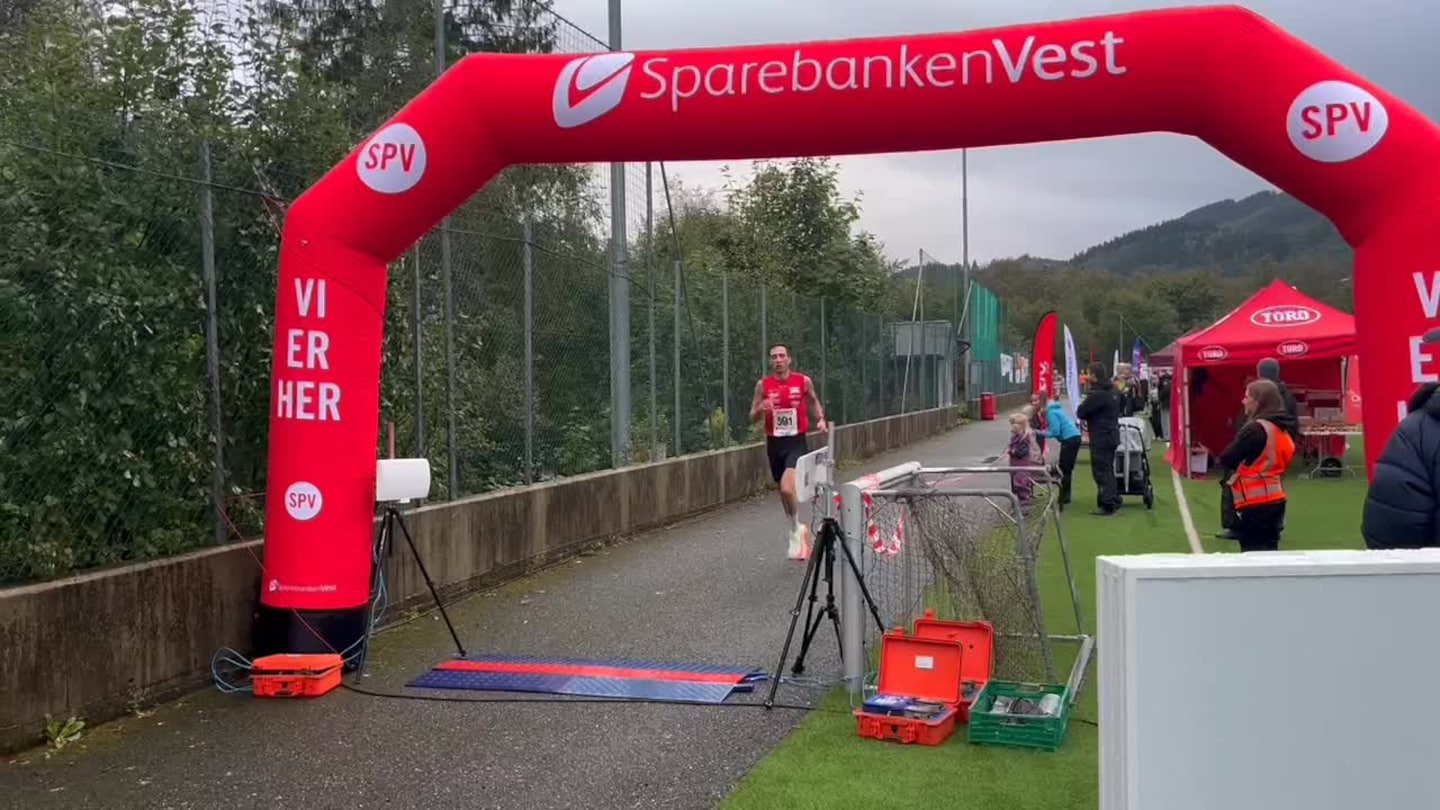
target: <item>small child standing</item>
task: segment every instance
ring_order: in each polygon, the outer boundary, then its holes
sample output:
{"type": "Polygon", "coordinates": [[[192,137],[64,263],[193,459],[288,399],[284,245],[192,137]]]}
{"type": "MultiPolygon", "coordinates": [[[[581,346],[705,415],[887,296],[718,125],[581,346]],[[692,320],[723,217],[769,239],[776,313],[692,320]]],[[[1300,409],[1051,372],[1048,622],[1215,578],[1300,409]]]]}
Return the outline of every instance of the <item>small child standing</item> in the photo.
{"type": "MultiPolygon", "coordinates": [[[[1044,467],[1044,457],[1040,450],[1033,430],[1030,425],[1030,416],[1023,411],[1012,414],[1009,418],[1011,433],[1007,451],[1010,467],[1044,467]]],[[[1023,506],[1029,506],[1033,496],[1034,482],[1032,473],[1011,473],[1011,488],[1023,506]]]]}

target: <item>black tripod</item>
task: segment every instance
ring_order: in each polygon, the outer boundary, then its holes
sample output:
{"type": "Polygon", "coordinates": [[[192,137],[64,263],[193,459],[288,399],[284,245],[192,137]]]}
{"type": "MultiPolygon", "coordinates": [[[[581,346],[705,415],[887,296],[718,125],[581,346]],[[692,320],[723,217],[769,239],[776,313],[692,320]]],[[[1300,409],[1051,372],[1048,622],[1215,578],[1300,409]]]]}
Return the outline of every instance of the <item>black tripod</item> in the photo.
{"type": "Polygon", "coordinates": [[[866,586],[858,565],[844,538],[844,534],[837,520],[827,516],[822,522],[816,544],[812,551],[796,602],[791,612],[791,622],[764,706],[772,708],[803,605],[808,595],[809,606],[806,612],[806,628],[792,671],[796,676],[804,672],[804,660],[824,618],[830,617],[843,656],[843,643],[841,636],[840,614],[835,597],[834,571],[836,558],[835,549],[837,545],[842,549],[871,615],[880,631],[884,633],[884,625],[877,607],[866,586]],[[818,586],[822,576],[827,586],[824,607],[816,612],[818,586]],[[823,557],[823,574],[820,568],[823,557]]]}
{"type": "Polygon", "coordinates": [[[370,605],[355,677],[357,685],[363,676],[368,655],[368,646],[373,630],[376,595],[380,587],[383,574],[381,559],[386,556],[393,556],[394,550],[393,544],[395,527],[399,527],[405,538],[416,563],[455,644],[458,658],[465,658],[467,654],[450,619],[436,587],[425,566],[402,515],[394,506],[386,506],[374,553],[375,567],[372,580],[370,605]]]}

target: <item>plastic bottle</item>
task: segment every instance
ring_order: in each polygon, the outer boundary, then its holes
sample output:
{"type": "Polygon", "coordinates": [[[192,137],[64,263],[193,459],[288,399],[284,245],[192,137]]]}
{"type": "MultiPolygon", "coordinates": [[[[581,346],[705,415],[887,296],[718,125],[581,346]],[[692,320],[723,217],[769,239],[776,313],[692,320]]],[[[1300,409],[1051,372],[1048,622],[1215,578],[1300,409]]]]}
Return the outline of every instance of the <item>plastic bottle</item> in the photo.
{"type": "Polygon", "coordinates": [[[1039,707],[1044,714],[1048,716],[1058,716],[1060,711],[1061,703],[1059,695],[1051,693],[1043,696],[1039,703],[1039,707]]]}

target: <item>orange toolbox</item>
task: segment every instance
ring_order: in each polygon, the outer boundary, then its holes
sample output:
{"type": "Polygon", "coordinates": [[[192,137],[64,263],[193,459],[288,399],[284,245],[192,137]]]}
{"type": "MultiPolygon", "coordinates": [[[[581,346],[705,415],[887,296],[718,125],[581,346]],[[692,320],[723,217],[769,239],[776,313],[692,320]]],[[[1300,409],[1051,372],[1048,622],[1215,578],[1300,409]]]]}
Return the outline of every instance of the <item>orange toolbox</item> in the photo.
{"type": "Polygon", "coordinates": [[[250,674],[254,696],[259,697],[320,697],[340,685],[343,661],[338,654],[275,654],[255,659],[252,663],[250,674]]]}
{"type": "Polygon", "coordinates": [[[994,629],[992,623],[981,621],[953,621],[936,619],[932,609],[927,609],[923,617],[914,621],[914,635],[919,638],[957,641],[963,645],[963,653],[960,680],[959,722],[968,724],[970,708],[993,676],[994,660],[994,629]]]}
{"type": "Polygon", "coordinates": [[[959,641],[906,636],[900,629],[882,635],[878,691],[855,712],[858,736],[866,738],[932,746],[942,744],[955,730],[960,692],[963,647],[959,641]]]}

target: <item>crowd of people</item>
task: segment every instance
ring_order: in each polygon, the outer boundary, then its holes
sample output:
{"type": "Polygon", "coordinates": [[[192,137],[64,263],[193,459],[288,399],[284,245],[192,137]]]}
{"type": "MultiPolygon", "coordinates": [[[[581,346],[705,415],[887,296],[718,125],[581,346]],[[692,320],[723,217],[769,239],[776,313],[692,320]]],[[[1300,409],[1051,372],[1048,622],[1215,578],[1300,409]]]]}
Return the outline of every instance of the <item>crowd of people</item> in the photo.
{"type": "MultiPolygon", "coordinates": [[[[1084,424],[1089,436],[1091,473],[1097,488],[1096,509],[1091,513],[1098,516],[1111,516],[1122,506],[1115,470],[1115,459],[1121,445],[1119,420],[1142,412],[1147,408],[1148,386],[1135,376],[1131,364],[1120,363],[1113,377],[1106,375],[1104,365],[1096,362],[1081,377],[1085,396],[1076,411],[1076,418],[1084,424]]],[[[1049,466],[1059,480],[1059,505],[1062,510],[1071,503],[1073,472],[1082,442],[1082,431],[1059,398],[1058,389],[1052,387],[1049,401],[1044,401],[1039,393],[1032,395],[1028,405],[1010,417],[1011,435],[1006,455],[1011,466],[1049,466]],[[1057,449],[1054,462],[1048,461],[1047,444],[1053,440],[1057,449]]],[[[1012,489],[1023,504],[1029,504],[1033,490],[1033,475],[1015,472],[1012,476],[1012,489]]]]}
{"type": "MultiPolygon", "coordinates": [[[[1171,381],[1168,374],[1160,376],[1154,385],[1136,376],[1130,363],[1118,363],[1114,375],[1107,375],[1104,365],[1096,362],[1082,375],[1084,395],[1072,420],[1054,388],[1047,403],[1034,394],[1028,406],[1010,417],[1011,433],[1006,455],[1012,467],[1048,466],[1059,479],[1059,509],[1070,505],[1074,467],[1082,441],[1081,422],[1088,433],[1091,475],[1096,486],[1096,505],[1091,515],[1106,517],[1115,515],[1123,504],[1115,461],[1121,447],[1121,420],[1147,414],[1156,436],[1165,436],[1171,381]],[[1049,461],[1046,446],[1052,439],[1058,447],[1053,464],[1049,461]]],[[[1242,552],[1277,550],[1284,523],[1286,500],[1283,479],[1299,440],[1296,401],[1280,380],[1278,362],[1267,358],[1258,364],[1255,378],[1247,380],[1233,441],[1220,453],[1222,505],[1219,537],[1236,541],[1242,552]]],[[[1033,473],[1012,473],[1012,489],[1024,505],[1033,498],[1033,473]]]]}
{"type": "MultiPolygon", "coordinates": [[[[1024,468],[1047,468],[1058,483],[1058,505],[1062,511],[1071,504],[1074,469],[1087,432],[1091,474],[1097,490],[1093,516],[1112,517],[1122,506],[1115,460],[1121,446],[1120,420],[1147,414],[1156,437],[1168,435],[1171,378],[1163,373],[1152,383],[1136,376],[1130,363],[1119,363],[1111,376],[1102,363],[1094,363],[1081,375],[1083,395],[1073,420],[1053,385],[1048,400],[1035,393],[1027,406],[1009,417],[1010,437],[1004,453],[1011,468],[1011,489],[1024,506],[1034,502],[1036,476],[1024,468]]],[[[1279,362],[1268,358],[1258,363],[1255,376],[1246,380],[1232,442],[1219,454],[1221,501],[1219,538],[1236,541],[1242,552],[1278,550],[1284,527],[1287,499],[1283,479],[1300,443],[1297,401],[1281,379],[1279,362]]],[[[1362,534],[1370,549],[1440,547],[1440,431],[1440,384],[1430,382],[1418,388],[1378,461],[1364,507],[1362,534]]],[[[805,375],[791,371],[791,357],[783,344],[769,350],[773,373],[757,381],[749,419],[763,423],[770,471],[779,491],[789,558],[808,559],[811,538],[800,518],[794,483],[796,461],[808,450],[805,437],[812,425],[822,432],[829,429],[814,383],[805,375]]],[[[1425,339],[1440,344],[1440,329],[1425,339]]]]}

